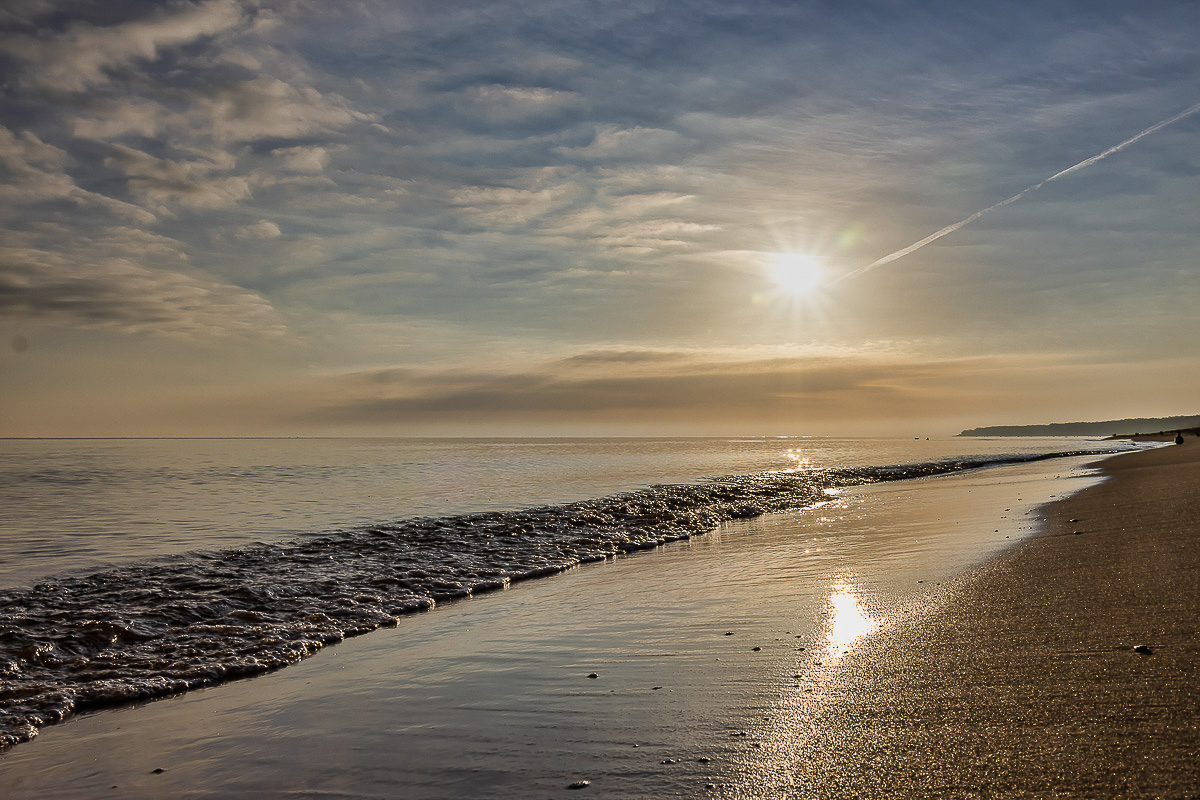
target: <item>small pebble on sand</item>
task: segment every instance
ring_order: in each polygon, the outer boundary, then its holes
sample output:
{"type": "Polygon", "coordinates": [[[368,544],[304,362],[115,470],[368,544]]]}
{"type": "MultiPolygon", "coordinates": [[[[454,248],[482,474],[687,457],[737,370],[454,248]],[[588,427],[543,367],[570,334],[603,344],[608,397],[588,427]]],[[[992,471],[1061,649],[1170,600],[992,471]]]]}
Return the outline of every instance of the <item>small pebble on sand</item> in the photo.
{"type": "Polygon", "coordinates": [[[1143,655],[1149,655],[1153,654],[1152,648],[1147,645],[1137,645],[1132,648],[1134,652],[1143,655]]]}
{"type": "Polygon", "coordinates": [[[566,788],[572,790],[576,790],[585,788],[590,785],[590,781],[584,780],[580,780],[574,782],[567,785],[566,788]]]}
{"type": "Polygon", "coordinates": [[[598,679],[599,676],[598,673],[592,672],[594,673],[590,673],[587,677],[590,679],[598,679]]]}

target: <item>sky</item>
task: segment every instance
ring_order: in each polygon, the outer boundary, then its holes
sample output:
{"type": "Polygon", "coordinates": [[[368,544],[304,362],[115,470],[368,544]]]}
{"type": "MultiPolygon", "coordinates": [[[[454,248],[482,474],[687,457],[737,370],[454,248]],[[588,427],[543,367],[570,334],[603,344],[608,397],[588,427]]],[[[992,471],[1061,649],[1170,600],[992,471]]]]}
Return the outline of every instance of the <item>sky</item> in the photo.
{"type": "Polygon", "coordinates": [[[6,0],[0,18],[0,436],[343,435],[951,435],[966,427],[1200,413],[1200,236],[1200,113],[1183,116],[1094,161],[1087,161],[1200,103],[1200,3],[817,0],[454,0],[199,0],[6,0]],[[965,219],[969,222],[892,260],[888,258],[965,219]]]}

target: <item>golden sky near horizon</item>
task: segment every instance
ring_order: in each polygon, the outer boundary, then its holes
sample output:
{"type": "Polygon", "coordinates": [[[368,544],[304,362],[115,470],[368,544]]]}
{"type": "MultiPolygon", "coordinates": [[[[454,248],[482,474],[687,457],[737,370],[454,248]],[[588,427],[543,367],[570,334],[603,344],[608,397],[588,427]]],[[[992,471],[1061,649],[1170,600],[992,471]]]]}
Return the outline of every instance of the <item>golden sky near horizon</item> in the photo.
{"type": "Polygon", "coordinates": [[[287,435],[952,434],[965,427],[1195,413],[1200,389],[1196,207],[1200,207],[1197,93],[1200,7],[1183,1],[1138,10],[1117,2],[1024,4],[769,2],[351,2],[312,9],[292,0],[104,3],[17,0],[0,11],[0,215],[0,436],[287,435]]]}

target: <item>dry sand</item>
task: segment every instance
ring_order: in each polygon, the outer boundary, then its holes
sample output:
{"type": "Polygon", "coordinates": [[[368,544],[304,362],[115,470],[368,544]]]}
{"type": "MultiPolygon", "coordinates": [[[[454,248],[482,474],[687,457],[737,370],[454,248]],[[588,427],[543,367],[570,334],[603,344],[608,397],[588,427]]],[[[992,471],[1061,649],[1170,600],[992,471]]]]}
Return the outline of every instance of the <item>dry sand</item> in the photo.
{"type": "Polygon", "coordinates": [[[1200,441],[1190,437],[1184,445],[1115,457],[1101,465],[1109,480],[1046,508],[1046,529],[957,588],[944,614],[883,633],[845,658],[837,689],[807,726],[794,762],[785,769],[759,775],[761,795],[827,797],[967,797],[1200,798],[1200,468],[1200,441]],[[1150,654],[1134,652],[1138,645],[1148,646],[1150,654]]]}

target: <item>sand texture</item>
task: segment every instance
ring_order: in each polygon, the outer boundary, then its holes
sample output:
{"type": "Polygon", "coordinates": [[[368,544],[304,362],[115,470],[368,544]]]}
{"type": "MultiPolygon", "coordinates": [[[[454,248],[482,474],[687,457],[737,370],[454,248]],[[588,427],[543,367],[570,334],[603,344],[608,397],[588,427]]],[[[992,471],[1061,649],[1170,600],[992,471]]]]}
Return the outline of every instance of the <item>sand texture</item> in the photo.
{"type": "Polygon", "coordinates": [[[838,691],[811,722],[792,768],[776,775],[775,790],[810,797],[1121,797],[1192,798],[1200,796],[1200,534],[1200,443],[1190,438],[1186,444],[1108,459],[1101,467],[1110,480],[1046,508],[1046,529],[959,586],[944,614],[885,632],[846,657],[838,691]]]}

